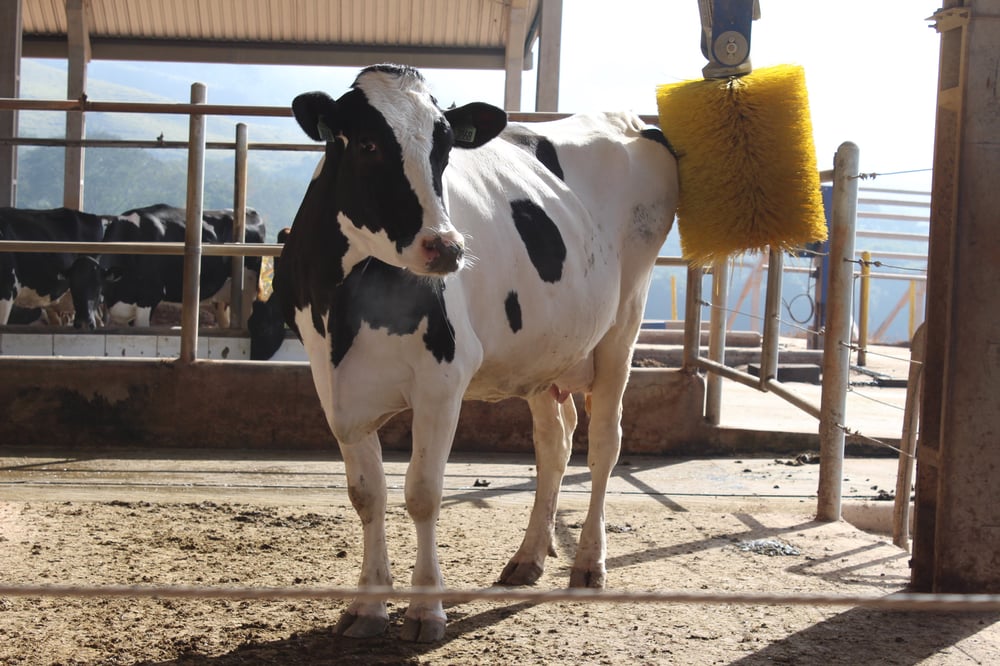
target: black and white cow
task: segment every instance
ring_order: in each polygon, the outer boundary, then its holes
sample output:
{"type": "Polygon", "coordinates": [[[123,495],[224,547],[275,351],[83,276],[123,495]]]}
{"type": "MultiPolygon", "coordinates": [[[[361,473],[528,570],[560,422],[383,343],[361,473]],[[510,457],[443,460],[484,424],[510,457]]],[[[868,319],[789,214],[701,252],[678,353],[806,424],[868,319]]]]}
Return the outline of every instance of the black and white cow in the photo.
{"type": "MultiPolygon", "coordinates": [[[[412,408],[412,455],[405,482],[405,504],[417,530],[417,553],[410,583],[416,587],[441,587],[435,533],[444,473],[463,398],[495,400],[517,395],[527,400],[533,416],[538,478],[535,502],[523,542],[501,574],[502,585],[536,582],[553,547],[554,516],[577,416],[570,392],[590,393],[589,461],[593,492],[570,577],[570,586],[603,587],[606,577],[604,504],[607,482],[620,450],[622,401],[655,258],[671,226],[677,197],[676,162],[661,133],[630,114],[590,115],[508,129],[504,111],[480,102],[442,112],[418,71],[393,64],[363,69],[349,91],[336,100],[316,91],[296,97],[292,111],[311,139],[326,142],[325,157],[307,190],[282,253],[275,284],[288,322],[304,343],[320,402],[344,458],[350,498],[363,523],[364,549],[360,586],[392,585],[385,533],[386,488],[377,430],[392,414],[412,408]]],[[[401,634],[406,640],[433,641],[443,637],[446,618],[441,603],[422,600],[410,603],[401,634]]],[[[385,630],[388,620],[385,603],[358,599],[351,604],[335,629],[349,636],[372,636],[385,630]]]]}
{"type": "MultiPolygon", "coordinates": [[[[104,285],[104,300],[112,324],[123,325],[133,321],[135,326],[148,326],[152,312],[160,302],[180,303],[183,295],[183,255],[138,255],[104,254],[101,263],[108,277],[104,285]]],[[[103,239],[109,242],[185,242],[186,211],[163,203],[128,211],[110,222],[103,239]]],[[[200,285],[202,301],[219,305],[220,325],[228,327],[227,308],[230,298],[231,257],[203,256],[200,285]]],[[[233,242],[233,210],[208,210],[203,213],[202,242],[206,244],[233,242]]],[[[265,236],[264,222],[256,211],[247,208],[245,239],[247,243],[263,243],[265,236]]],[[[246,256],[245,261],[245,281],[255,286],[260,273],[261,257],[246,256]]],[[[256,289],[245,289],[244,312],[249,312],[256,289]]]]}
{"type": "MultiPolygon", "coordinates": [[[[272,293],[267,299],[258,291],[258,297],[252,302],[252,311],[247,322],[247,326],[250,337],[250,360],[267,360],[273,357],[286,339],[286,326],[280,302],[280,296],[275,296],[273,288],[273,280],[280,262],[280,257],[275,257],[273,266],[272,279],[272,293]]],[[[277,235],[278,244],[284,244],[287,240],[290,229],[286,227],[280,230],[277,235]]]]}
{"type": "MultiPolygon", "coordinates": [[[[68,291],[72,298],[74,310],[74,327],[95,329],[97,308],[101,292],[101,273],[97,256],[69,253],[4,252],[0,247],[0,324],[6,324],[14,305],[25,308],[46,307],[56,302],[68,291]]],[[[11,208],[0,208],[0,239],[30,241],[102,242],[106,221],[103,217],[65,208],[38,210],[11,208]]]]}

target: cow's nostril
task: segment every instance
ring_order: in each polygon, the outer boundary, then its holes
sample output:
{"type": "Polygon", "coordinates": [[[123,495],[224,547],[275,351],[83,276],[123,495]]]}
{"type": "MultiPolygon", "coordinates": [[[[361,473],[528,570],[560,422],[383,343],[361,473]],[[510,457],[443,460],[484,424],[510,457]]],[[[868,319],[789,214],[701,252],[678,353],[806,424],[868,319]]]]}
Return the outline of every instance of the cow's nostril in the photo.
{"type": "Polygon", "coordinates": [[[456,271],[459,267],[459,263],[464,253],[464,249],[461,244],[451,241],[447,241],[439,236],[424,242],[424,247],[427,270],[433,273],[448,273],[456,271]]]}

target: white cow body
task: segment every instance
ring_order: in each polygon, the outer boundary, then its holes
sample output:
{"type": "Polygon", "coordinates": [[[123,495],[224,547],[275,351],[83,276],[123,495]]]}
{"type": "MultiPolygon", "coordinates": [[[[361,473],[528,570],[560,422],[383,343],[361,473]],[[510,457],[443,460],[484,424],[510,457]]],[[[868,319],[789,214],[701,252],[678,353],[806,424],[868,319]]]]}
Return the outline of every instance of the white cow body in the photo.
{"type": "MultiPolygon", "coordinates": [[[[386,490],[376,429],[392,415],[410,407],[413,411],[413,453],[406,477],[406,505],[417,529],[418,547],[411,585],[442,587],[434,537],[444,472],[463,399],[495,400],[515,396],[527,399],[533,415],[538,475],[536,500],[523,543],[499,578],[502,584],[529,584],[541,575],[546,555],[552,552],[555,509],[577,419],[570,392],[592,394],[589,461],[593,477],[592,499],[569,582],[575,586],[604,586],[604,498],[606,485],[620,448],[621,404],[652,268],[673,220],[677,186],[675,159],[662,141],[630,113],[582,116],[524,127],[510,125],[504,134],[470,150],[452,150],[439,197],[421,161],[433,155],[439,132],[417,122],[427,107],[393,106],[403,93],[427,97],[422,81],[397,83],[397,70],[364,71],[355,86],[386,120],[402,146],[404,174],[425,214],[418,230],[408,231],[357,219],[365,206],[338,197],[348,168],[364,169],[370,151],[350,152],[369,137],[355,127],[369,124],[348,117],[335,130],[330,118],[350,107],[347,95],[316,117],[329,128],[327,162],[311,185],[283,253],[274,288],[287,300],[286,316],[306,347],[320,403],[344,456],[351,499],[362,520],[365,550],[359,585],[391,585],[384,526],[386,490]],[[338,267],[320,260],[317,247],[339,247],[338,267]],[[327,225],[336,218],[342,237],[327,225]]],[[[443,635],[445,616],[440,602],[414,602],[407,611],[403,638],[435,641],[443,635]]],[[[359,636],[381,633],[389,620],[383,603],[358,601],[351,606],[337,630],[359,636]]],[[[313,117],[296,109],[297,117],[308,133],[313,117]]],[[[457,136],[462,132],[459,117],[447,114],[457,136]]],[[[380,144],[378,157],[388,156],[393,147],[380,144]]],[[[445,116],[435,106],[431,123],[445,116]]]]}

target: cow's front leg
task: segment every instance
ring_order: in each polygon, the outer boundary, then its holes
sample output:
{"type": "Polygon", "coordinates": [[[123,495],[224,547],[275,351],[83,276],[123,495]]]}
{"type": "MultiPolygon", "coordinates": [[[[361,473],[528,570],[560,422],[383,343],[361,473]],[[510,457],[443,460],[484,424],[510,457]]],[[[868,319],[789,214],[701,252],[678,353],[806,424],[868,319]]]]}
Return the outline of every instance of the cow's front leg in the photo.
{"type": "MultiPolygon", "coordinates": [[[[387,551],[385,528],[386,486],[378,435],[373,433],[357,443],[340,445],[347,477],[349,498],[360,518],[363,529],[363,560],[358,587],[391,587],[392,581],[387,551]]],[[[344,613],[334,629],[335,633],[357,638],[370,637],[384,633],[389,623],[385,601],[363,601],[355,600],[344,613]]]]}
{"type": "MultiPolygon", "coordinates": [[[[417,540],[417,553],[411,581],[412,587],[441,589],[443,585],[438,559],[436,539],[436,527],[442,496],[445,467],[457,425],[460,403],[460,399],[453,405],[438,403],[423,409],[415,404],[413,412],[413,448],[405,484],[406,507],[415,527],[417,540]]],[[[406,612],[401,637],[405,640],[424,642],[438,641],[444,637],[446,618],[441,601],[412,601],[406,612]]]]}
{"type": "Polygon", "coordinates": [[[546,555],[555,555],[554,544],[554,524],[561,484],[571,452],[572,438],[577,422],[577,414],[572,396],[560,404],[548,393],[542,393],[528,400],[532,415],[537,475],[537,483],[534,503],[526,532],[522,544],[503,570],[498,582],[503,585],[533,585],[543,573],[546,555]]]}

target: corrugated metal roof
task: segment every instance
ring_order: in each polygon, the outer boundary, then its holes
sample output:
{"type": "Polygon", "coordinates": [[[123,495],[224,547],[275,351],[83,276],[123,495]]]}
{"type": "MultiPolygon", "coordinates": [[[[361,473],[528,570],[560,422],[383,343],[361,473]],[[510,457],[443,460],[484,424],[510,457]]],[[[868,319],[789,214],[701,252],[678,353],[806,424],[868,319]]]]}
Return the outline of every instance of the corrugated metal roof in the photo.
{"type": "MultiPolygon", "coordinates": [[[[525,47],[526,61],[530,67],[529,46],[534,40],[541,0],[84,0],[93,59],[173,60],[184,61],[326,64],[361,64],[377,54],[398,55],[397,60],[418,66],[483,67],[503,69],[512,6],[525,8],[529,28],[525,47]]],[[[66,0],[23,0],[23,54],[29,57],[64,57],[68,25],[66,0]]]]}

